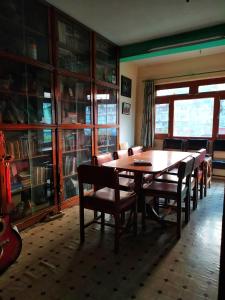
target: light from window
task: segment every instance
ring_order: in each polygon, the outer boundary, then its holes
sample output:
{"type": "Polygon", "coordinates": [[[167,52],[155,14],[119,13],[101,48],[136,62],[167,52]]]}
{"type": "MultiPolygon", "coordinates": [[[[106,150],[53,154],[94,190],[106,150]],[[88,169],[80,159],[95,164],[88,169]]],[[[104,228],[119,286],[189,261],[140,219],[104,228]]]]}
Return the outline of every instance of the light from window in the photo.
{"type": "Polygon", "coordinates": [[[205,98],[203,99],[180,100],[174,101],[174,130],[173,135],[177,137],[212,137],[213,118],[214,98],[205,98]]]}
{"type": "Polygon", "coordinates": [[[219,131],[218,133],[222,135],[225,135],[225,100],[220,100],[220,106],[219,121],[219,131]]]}
{"type": "Polygon", "coordinates": [[[187,94],[189,93],[189,89],[191,88],[187,87],[180,87],[182,88],[177,88],[167,89],[157,90],[156,92],[156,96],[163,96],[174,95],[187,94]]]}
{"type": "Polygon", "coordinates": [[[169,104],[156,104],[155,115],[155,133],[158,134],[166,134],[168,133],[169,109],[169,104]]]}
{"type": "Polygon", "coordinates": [[[198,91],[199,93],[206,92],[212,92],[221,91],[225,90],[225,83],[221,83],[219,84],[215,84],[205,85],[199,86],[198,91]]]}

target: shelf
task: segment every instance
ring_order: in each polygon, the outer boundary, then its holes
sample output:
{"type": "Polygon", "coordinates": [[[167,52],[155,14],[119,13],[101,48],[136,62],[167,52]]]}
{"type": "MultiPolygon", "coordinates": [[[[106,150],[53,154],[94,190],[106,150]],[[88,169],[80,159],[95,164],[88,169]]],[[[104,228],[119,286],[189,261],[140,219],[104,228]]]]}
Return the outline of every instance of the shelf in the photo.
{"type": "Polygon", "coordinates": [[[80,50],[76,49],[78,50],[69,47],[65,44],[61,43],[63,42],[58,42],[59,46],[59,52],[61,51],[62,55],[64,51],[65,56],[66,55],[78,56],[78,55],[82,57],[82,56],[84,57],[88,57],[89,59],[89,54],[90,56],[88,49],[87,52],[82,51],[84,50],[80,50]]]}
{"type": "MultiPolygon", "coordinates": [[[[20,91],[16,91],[4,89],[0,89],[0,93],[3,94],[16,95],[28,97],[34,97],[36,98],[45,99],[44,96],[43,94],[43,96],[39,95],[36,93],[32,93],[20,91]]],[[[48,99],[53,99],[51,98],[45,98],[48,99]]]]}
{"type": "Polygon", "coordinates": [[[90,149],[88,149],[92,146],[87,146],[87,148],[74,149],[72,150],[63,151],[63,155],[65,155],[71,153],[82,151],[90,151],[90,149]]]}
{"type": "Polygon", "coordinates": [[[108,145],[104,145],[96,146],[99,148],[105,147],[109,147],[116,146],[116,144],[106,144],[108,145]]]}
{"type": "Polygon", "coordinates": [[[11,161],[14,162],[15,162],[23,160],[28,160],[40,158],[44,157],[48,157],[50,155],[48,154],[45,154],[41,155],[37,155],[30,157],[31,156],[20,158],[16,158],[11,161]]]}
{"type": "Polygon", "coordinates": [[[42,186],[50,184],[46,182],[45,183],[41,183],[36,185],[31,185],[26,187],[22,187],[22,189],[14,191],[12,189],[11,193],[12,191],[12,195],[14,195],[28,190],[36,188],[42,186]]]}
{"type": "Polygon", "coordinates": [[[79,173],[73,173],[75,174],[65,175],[64,174],[63,179],[69,178],[75,176],[79,175],[77,174],[79,173]]]}

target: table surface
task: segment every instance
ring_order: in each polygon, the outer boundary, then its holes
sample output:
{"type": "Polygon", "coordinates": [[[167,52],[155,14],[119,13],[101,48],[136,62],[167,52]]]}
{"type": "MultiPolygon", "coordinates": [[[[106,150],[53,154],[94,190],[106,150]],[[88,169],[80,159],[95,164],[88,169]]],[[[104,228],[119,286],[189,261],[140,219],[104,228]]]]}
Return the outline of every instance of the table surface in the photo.
{"type": "Polygon", "coordinates": [[[150,150],[148,151],[139,153],[135,155],[120,159],[111,161],[103,164],[105,166],[113,167],[119,170],[124,170],[137,172],[146,173],[156,174],[161,173],[176,166],[180,161],[193,154],[189,152],[173,151],[150,150]],[[135,165],[133,161],[137,159],[138,160],[146,160],[151,162],[152,166],[146,165],[135,165]]]}

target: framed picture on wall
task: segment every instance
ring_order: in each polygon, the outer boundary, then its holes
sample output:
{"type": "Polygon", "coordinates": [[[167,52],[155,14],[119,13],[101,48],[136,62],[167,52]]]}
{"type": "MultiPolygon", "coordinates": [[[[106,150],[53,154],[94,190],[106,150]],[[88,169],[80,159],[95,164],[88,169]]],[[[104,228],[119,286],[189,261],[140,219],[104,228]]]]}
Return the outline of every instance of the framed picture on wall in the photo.
{"type": "Polygon", "coordinates": [[[123,102],[122,105],[122,114],[130,115],[131,105],[130,103],[123,102]]]}
{"type": "Polygon", "coordinates": [[[132,80],[124,76],[121,76],[121,96],[123,96],[131,98],[131,94],[132,80]]]}

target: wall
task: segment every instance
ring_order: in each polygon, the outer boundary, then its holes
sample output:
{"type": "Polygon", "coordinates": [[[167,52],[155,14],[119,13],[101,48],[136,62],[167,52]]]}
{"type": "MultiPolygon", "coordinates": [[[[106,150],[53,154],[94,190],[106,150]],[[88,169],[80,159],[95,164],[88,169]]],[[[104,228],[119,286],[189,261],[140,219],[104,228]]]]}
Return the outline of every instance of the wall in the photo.
{"type": "MultiPolygon", "coordinates": [[[[135,143],[138,144],[140,143],[143,102],[144,83],[143,80],[150,79],[154,79],[156,84],[160,83],[164,83],[184,81],[225,76],[225,71],[221,72],[214,72],[217,70],[225,70],[225,53],[222,53],[214,55],[200,56],[196,58],[185,59],[178,61],[163,63],[156,63],[151,65],[139,67],[138,71],[137,94],[137,105],[135,129],[135,143]],[[162,78],[166,78],[168,77],[175,77],[177,78],[159,79],[162,78]],[[204,73],[199,75],[192,75],[198,73],[204,73]]],[[[157,140],[156,147],[161,147],[161,143],[157,140]]]]}
{"type": "Polygon", "coordinates": [[[134,145],[135,129],[135,125],[136,103],[136,94],[137,76],[137,72],[138,68],[136,64],[132,63],[128,62],[130,63],[121,63],[120,66],[120,80],[122,75],[131,79],[132,83],[131,98],[125,97],[120,95],[119,113],[120,131],[120,142],[128,142],[129,147],[134,145]],[[130,103],[131,105],[131,110],[130,115],[128,115],[122,114],[122,104],[123,102],[130,103]]]}

